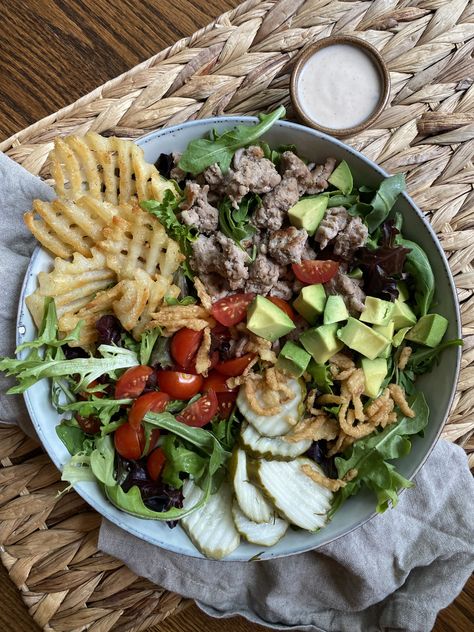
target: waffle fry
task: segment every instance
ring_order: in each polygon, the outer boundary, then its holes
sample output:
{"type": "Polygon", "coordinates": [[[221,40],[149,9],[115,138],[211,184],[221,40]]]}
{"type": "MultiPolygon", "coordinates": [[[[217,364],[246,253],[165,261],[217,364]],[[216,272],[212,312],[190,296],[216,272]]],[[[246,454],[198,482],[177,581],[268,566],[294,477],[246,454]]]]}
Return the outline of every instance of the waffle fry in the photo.
{"type": "Polygon", "coordinates": [[[140,336],[147,327],[152,318],[152,314],[156,312],[162,304],[165,296],[177,298],[181,290],[175,285],[171,284],[171,279],[160,275],[154,280],[149,277],[148,285],[149,293],[148,300],[144,308],[142,313],[137,322],[133,327],[133,335],[138,340],[140,336]]]}
{"type": "Polygon", "coordinates": [[[138,269],[133,280],[127,279],[122,281],[117,285],[120,289],[120,297],[112,303],[112,307],[115,314],[120,321],[123,327],[128,331],[132,330],[137,324],[139,319],[143,312],[148,301],[150,292],[150,278],[145,271],[138,269]]]}
{"type": "Polygon", "coordinates": [[[55,181],[55,189],[58,196],[72,200],[87,194],[95,199],[115,204],[127,203],[134,199],[142,200],[153,199],[161,201],[165,190],[174,189],[174,184],[161,177],[155,166],[145,161],[143,150],[131,141],[115,137],[105,138],[94,132],[89,132],[83,136],[70,136],[55,139],[54,148],[50,154],[51,166],[51,173],[55,181]]]}
{"type": "Polygon", "coordinates": [[[43,317],[44,297],[54,297],[58,318],[68,314],[73,316],[92,300],[97,293],[104,290],[116,280],[116,274],[107,267],[104,254],[94,248],[91,251],[91,257],[87,258],[78,253],[74,254],[72,261],[65,261],[59,257],[55,259],[53,270],[49,272],[39,272],[38,277],[38,289],[31,295],[26,298],[26,302],[36,324],[39,328],[43,317]]]}
{"type": "Polygon", "coordinates": [[[114,216],[126,212],[126,207],[121,208],[104,202],[95,200],[89,196],[84,196],[74,201],[57,199],[52,202],[34,201],[32,211],[27,212],[24,216],[24,222],[44,248],[50,251],[55,255],[64,259],[68,259],[76,252],[86,256],[90,256],[92,246],[98,241],[102,239],[102,232],[105,226],[111,222],[114,216]]]}
{"type": "Polygon", "coordinates": [[[136,205],[132,207],[124,207],[120,217],[116,215],[109,226],[104,229],[103,234],[105,239],[98,244],[99,249],[106,253],[107,265],[118,274],[119,279],[134,278],[134,274],[137,269],[144,269],[152,278],[157,274],[166,277],[171,277],[175,273],[184,257],[180,251],[178,244],[167,236],[166,231],[157,219],[136,205]]]}

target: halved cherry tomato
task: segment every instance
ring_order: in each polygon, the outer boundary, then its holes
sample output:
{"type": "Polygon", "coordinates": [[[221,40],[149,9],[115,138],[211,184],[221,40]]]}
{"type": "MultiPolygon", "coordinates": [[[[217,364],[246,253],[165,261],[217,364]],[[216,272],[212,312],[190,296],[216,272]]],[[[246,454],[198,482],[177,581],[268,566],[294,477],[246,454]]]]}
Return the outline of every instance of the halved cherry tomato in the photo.
{"type": "Polygon", "coordinates": [[[137,428],[132,427],[129,423],[125,423],[116,430],[114,434],[114,440],[115,448],[117,451],[123,458],[135,460],[141,457],[146,442],[144,429],[141,425],[137,428]]]}
{"type": "Polygon", "coordinates": [[[228,377],[215,370],[210,372],[207,378],[205,378],[203,386],[203,392],[208,392],[206,391],[212,390],[216,393],[221,393],[232,392],[238,389],[231,389],[227,386],[226,382],[228,377]]]}
{"type": "Polygon", "coordinates": [[[158,447],[149,454],[146,465],[147,471],[149,476],[153,481],[157,481],[160,476],[166,460],[166,456],[162,449],[158,447]]]}
{"type": "Polygon", "coordinates": [[[83,432],[87,434],[93,435],[98,433],[101,429],[101,422],[98,416],[94,416],[84,417],[76,413],[75,418],[83,432]]]}
{"type": "Polygon", "coordinates": [[[154,391],[142,395],[135,400],[132,405],[128,415],[128,421],[132,427],[137,428],[139,427],[144,416],[148,412],[161,412],[166,409],[166,404],[170,401],[170,397],[167,393],[154,391]]]}
{"type": "Polygon", "coordinates": [[[127,369],[117,382],[115,388],[115,399],[130,398],[135,398],[142,394],[149,376],[153,373],[153,369],[148,366],[141,365],[127,369]]]}
{"type": "Polygon", "coordinates": [[[289,318],[293,320],[295,317],[295,313],[291,306],[284,300],[278,297],[270,296],[266,297],[274,304],[289,316],[289,318]]]}
{"type": "Polygon", "coordinates": [[[231,413],[234,408],[235,404],[238,394],[238,388],[233,391],[224,393],[217,393],[218,405],[218,411],[220,418],[225,419],[229,417],[231,413]]]}
{"type": "Polygon", "coordinates": [[[209,392],[187,407],[175,418],[188,426],[197,427],[202,427],[211,421],[217,412],[218,408],[218,402],[216,394],[212,389],[209,392]]]}
{"type": "Polygon", "coordinates": [[[325,283],[332,279],[337,274],[339,267],[339,262],[331,260],[304,260],[299,264],[292,264],[292,268],[295,275],[302,283],[310,284],[325,283]]]}
{"type": "Polygon", "coordinates": [[[203,331],[196,331],[186,328],[182,328],[174,334],[171,343],[171,354],[176,363],[185,369],[190,368],[201,343],[203,336],[203,331]]]}
{"type": "Polygon", "coordinates": [[[159,388],[173,398],[182,400],[191,398],[195,395],[200,392],[203,384],[203,378],[201,375],[197,375],[176,371],[171,371],[166,370],[157,372],[157,377],[159,388]]]}
{"type": "Polygon", "coordinates": [[[238,357],[218,363],[216,366],[216,370],[223,375],[229,377],[235,377],[241,375],[245,370],[251,361],[256,355],[252,353],[248,353],[238,357]]]}
{"type": "Polygon", "coordinates": [[[228,327],[235,325],[244,320],[249,305],[255,297],[255,295],[251,293],[240,293],[228,296],[214,303],[211,310],[213,316],[219,323],[228,327]]]}

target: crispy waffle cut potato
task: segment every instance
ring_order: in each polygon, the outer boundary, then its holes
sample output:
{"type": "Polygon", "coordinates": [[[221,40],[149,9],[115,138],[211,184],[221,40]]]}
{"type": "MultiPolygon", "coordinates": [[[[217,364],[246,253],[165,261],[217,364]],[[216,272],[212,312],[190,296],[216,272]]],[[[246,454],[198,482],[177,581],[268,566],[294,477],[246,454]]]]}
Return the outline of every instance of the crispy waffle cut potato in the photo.
{"type": "Polygon", "coordinates": [[[94,199],[116,204],[127,203],[135,199],[142,200],[153,199],[161,201],[166,190],[174,190],[175,185],[161,176],[155,166],[145,161],[143,150],[131,141],[113,137],[105,138],[94,132],[89,132],[83,136],[70,136],[55,139],[54,148],[50,154],[51,166],[51,173],[55,181],[55,191],[60,198],[75,199],[88,193],[94,199]]]}
{"type": "Polygon", "coordinates": [[[184,258],[177,243],[168,237],[164,228],[157,219],[141,209],[138,205],[123,210],[120,217],[115,215],[110,225],[103,230],[104,240],[97,245],[105,253],[108,267],[115,271],[120,279],[129,278],[134,278],[134,274],[137,269],[143,269],[152,277],[158,274],[166,278],[171,278],[184,258]]]}
{"type": "Polygon", "coordinates": [[[178,298],[180,290],[177,286],[171,283],[172,279],[159,275],[154,280],[146,273],[140,270],[140,273],[147,276],[148,294],[148,299],[140,316],[133,326],[133,335],[137,340],[146,328],[152,318],[152,314],[161,306],[165,297],[178,298]]]}
{"type": "Polygon", "coordinates": [[[72,261],[66,261],[58,257],[54,260],[54,266],[51,272],[39,272],[38,277],[38,289],[31,295],[26,298],[26,303],[38,328],[40,327],[42,321],[44,308],[44,298],[53,296],[59,320],[65,315],[74,316],[93,299],[96,294],[104,290],[116,281],[116,274],[106,266],[105,255],[93,247],[90,259],[79,253],[74,254],[72,261]]]}

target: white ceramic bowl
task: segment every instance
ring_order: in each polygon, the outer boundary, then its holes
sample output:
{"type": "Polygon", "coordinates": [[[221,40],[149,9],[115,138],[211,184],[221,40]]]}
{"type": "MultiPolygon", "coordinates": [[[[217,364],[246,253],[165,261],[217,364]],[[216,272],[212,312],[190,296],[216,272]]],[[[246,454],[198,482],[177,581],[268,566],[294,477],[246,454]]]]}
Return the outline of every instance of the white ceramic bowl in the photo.
{"type": "MultiPolygon", "coordinates": [[[[459,370],[461,352],[459,347],[447,349],[442,358],[442,363],[418,381],[419,388],[425,393],[431,412],[429,423],[423,437],[414,437],[411,454],[397,461],[397,469],[410,480],[422,465],[436,442],[450,409],[459,370]]],[[[375,498],[369,491],[363,491],[347,501],[328,526],[316,534],[290,529],[285,537],[276,545],[262,552],[262,547],[243,543],[225,561],[247,561],[258,554],[261,560],[298,553],[319,547],[354,530],[374,515],[375,498]]],[[[399,198],[394,208],[404,216],[404,234],[422,246],[428,254],[436,279],[436,293],[434,301],[436,311],[449,319],[448,338],[460,338],[460,319],[454,284],[442,249],[433,231],[409,196],[404,194],[399,198]]],[[[346,160],[352,169],[356,182],[375,186],[387,175],[382,169],[358,152],[331,137],[297,124],[279,121],[264,137],[270,145],[295,144],[300,154],[317,162],[329,156],[346,160]]],[[[170,529],[163,523],[136,518],[120,511],[109,503],[96,483],[80,483],[75,486],[76,491],[95,509],[110,521],[137,537],[168,550],[195,557],[202,557],[181,528],[170,529]]],[[[145,150],[145,158],[153,163],[160,153],[182,152],[191,140],[206,135],[212,128],[220,131],[238,124],[249,124],[256,120],[250,117],[223,117],[195,121],[153,132],[136,141],[145,150]]],[[[48,383],[44,380],[29,389],[25,394],[25,401],[37,432],[48,454],[60,470],[70,456],[54,430],[60,418],[50,404],[48,383]]],[[[25,297],[35,290],[37,272],[49,269],[52,259],[46,252],[38,248],[33,255],[25,279],[19,306],[17,344],[33,339],[35,335],[35,328],[24,301],[25,297]]],[[[397,520],[396,508],[392,514],[392,520],[397,520]]]]}

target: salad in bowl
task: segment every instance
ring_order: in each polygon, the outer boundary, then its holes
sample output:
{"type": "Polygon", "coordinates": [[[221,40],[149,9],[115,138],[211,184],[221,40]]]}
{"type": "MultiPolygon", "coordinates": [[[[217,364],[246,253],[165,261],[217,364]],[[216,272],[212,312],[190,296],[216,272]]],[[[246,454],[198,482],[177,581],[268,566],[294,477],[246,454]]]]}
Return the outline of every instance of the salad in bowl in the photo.
{"type": "MultiPolygon", "coordinates": [[[[50,402],[57,414],[56,435],[71,456],[63,466],[62,479],[75,486],[93,482],[104,501],[126,515],[167,524],[166,529],[183,529],[199,552],[212,559],[234,558],[242,539],[261,550],[296,534],[318,534],[329,528],[350,497],[364,495],[379,512],[397,503],[398,492],[413,485],[397,468],[397,460],[409,454],[413,440],[426,430],[430,417],[429,404],[417,379],[435,369],[445,350],[462,343],[445,335],[451,323],[435,303],[435,276],[427,251],[404,230],[404,217],[395,206],[405,187],[403,174],[365,182],[339,155],[302,153],[296,145],[267,142],[268,132],[285,111],[281,108],[253,123],[210,132],[206,138],[193,138],[183,149],[155,155],[156,164],[147,163],[140,148],[128,141],[91,134],[57,140],[51,158],[58,199],[51,203],[38,201],[24,220],[46,250],[55,255],[34,278],[35,288],[24,300],[38,328],[37,336],[18,345],[16,358],[0,359],[0,369],[17,380],[8,393],[22,393],[48,378],[50,402]]],[[[312,547],[306,539],[296,550],[312,547]]]]}

